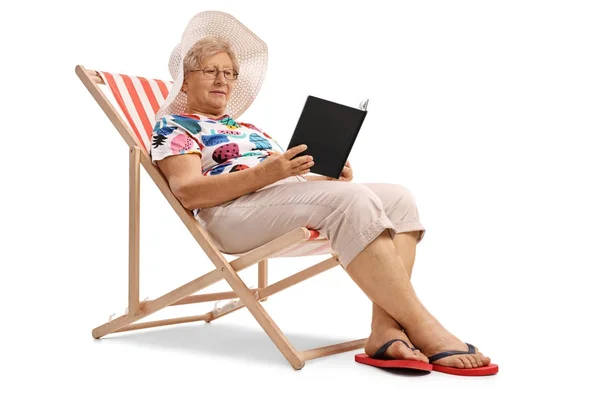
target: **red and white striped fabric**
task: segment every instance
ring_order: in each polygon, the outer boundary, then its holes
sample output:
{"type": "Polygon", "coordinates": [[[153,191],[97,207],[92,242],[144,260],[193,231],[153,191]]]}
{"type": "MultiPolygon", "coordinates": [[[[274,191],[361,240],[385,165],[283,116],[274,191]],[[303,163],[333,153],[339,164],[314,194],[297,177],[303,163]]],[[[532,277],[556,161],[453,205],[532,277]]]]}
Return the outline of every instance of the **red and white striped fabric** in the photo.
{"type": "MultiPolygon", "coordinates": [[[[139,142],[150,152],[152,133],[155,123],[155,116],[161,104],[168,95],[173,82],[97,71],[110,90],[118,106],[122,112],[139,142]]],[[[299,243],[271,256],[272,257],[295,257],[328,254],[333,253],[329,241],[315,230],[311,230],[310,238],[306,241],[299,243]]]]}
{"type": "Polygon", "coordinates": [[[151,142],[152,133],[155,123],[155,117],[160,105],[167,96],[172,85],[172,82],[105,72],[98,72],[109,88],[132,130],[141,144],[149,151],[151,142]]]}

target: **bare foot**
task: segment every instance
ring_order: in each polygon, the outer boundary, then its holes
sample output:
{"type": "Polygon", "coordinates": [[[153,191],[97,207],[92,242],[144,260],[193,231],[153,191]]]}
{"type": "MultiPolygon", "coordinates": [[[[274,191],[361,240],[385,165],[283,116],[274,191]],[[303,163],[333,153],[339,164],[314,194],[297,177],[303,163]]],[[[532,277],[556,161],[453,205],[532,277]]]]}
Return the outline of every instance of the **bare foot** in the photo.
{"type": "Polygon", "coordinates": [[[422,361],[427,363],[428,361],[427,357],[419,350],[410,350],[414,347],[405,333],[398,328],[384,327],[386,328],[374,328],[365,345],[365,352],[369,357],[373,357],[379,348],[390,340],[397,339],[401,339],[408,343],[410,348],[400,341],[397,341],[391,344],[384,354],[385,358],[422,361]]]}
{"type": "MultiPolygon", "coordinates": [[[[468,351],[468,345],[449,332],[437,321],[433,320],[418,327],[406,330],[409,337],[424,354],[430,357],[436,354],[448,351],[468,351]]],[[[476,347],[474,354],[467,354],[453,355],[445,357],[432,361],[432,364],[436,364],[449,367],[460,368],[475,368],[489,365],[491,361],[489,357],[484,356],[476,347]]]]}

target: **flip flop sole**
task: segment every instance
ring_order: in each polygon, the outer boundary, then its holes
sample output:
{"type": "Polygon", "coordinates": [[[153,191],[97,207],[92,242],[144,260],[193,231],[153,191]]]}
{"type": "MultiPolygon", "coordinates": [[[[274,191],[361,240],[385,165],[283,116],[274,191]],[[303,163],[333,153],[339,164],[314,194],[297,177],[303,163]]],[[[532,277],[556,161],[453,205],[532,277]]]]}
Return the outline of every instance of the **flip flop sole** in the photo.
{"type": "Polygon", "coordinates": [[[435,366],[431,364],[425,362],[412,360],[386,360],[374,359],[370,357],[366,354],[355,354],[355,360],[356,362],[372,366],[383,368],[408,369],[414,370],[427,371],[431,371],[435,366]]]}
{"type": "Polygon", "coordinates": [[[435,364],[431,364],[433,371],[449,374],[457,375],[462,376],[485,376],[497,374],[499,369],[498,365],[492,364],[487,365],[489,366],[474,368],[460,368],[448,367],[435,364]]]}

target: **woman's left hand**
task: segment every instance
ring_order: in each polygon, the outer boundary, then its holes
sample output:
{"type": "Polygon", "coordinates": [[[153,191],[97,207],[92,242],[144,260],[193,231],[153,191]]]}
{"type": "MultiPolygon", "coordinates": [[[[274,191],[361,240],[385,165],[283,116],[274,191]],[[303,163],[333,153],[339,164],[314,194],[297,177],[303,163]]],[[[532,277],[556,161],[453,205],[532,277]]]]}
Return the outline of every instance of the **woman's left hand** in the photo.
{"type": "Polygon", "coordinates": [[[341,176],[337,179],[329,177],[327,177],[327,180],[336,181],[345,181],[350,182],[353,178],[353,171],[349,161],[346,161],[345,165],[342,171],[341,176]]]}

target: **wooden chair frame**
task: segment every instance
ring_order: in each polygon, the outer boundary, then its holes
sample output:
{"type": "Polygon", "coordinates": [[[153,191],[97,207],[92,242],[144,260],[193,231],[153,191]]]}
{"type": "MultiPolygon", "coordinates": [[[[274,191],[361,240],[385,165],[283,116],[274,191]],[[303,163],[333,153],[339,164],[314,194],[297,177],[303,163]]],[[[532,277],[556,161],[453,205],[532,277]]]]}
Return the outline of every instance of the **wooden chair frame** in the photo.
{"type": "Polygon", "coordinates": [[[304,361],[339,353],[364,348],[367,339],[361,339],[303,351],[296,350],[266,311],[260,302],[272,295],[340,264],[337,254],[304,270],[268,286],[268,257],[310,238],[310,231],[305,228],[298,228],[266,244],[244,254],[230,262],[225,259],[206,231],[194,217],[191,211],[185,209],[171,191],[166,179],[157,167],[153,165],[147,151],[99,87],[104,82],[100,74],[78,65],[75,69],[78,76],[129,146],[129,271],[128,308],[125,314],[93,329],[92,336],[97,339],[112,333],[197,321],[209,322],[242,308],[247,308],[294,369],[299,370],[305,365],[304,361]],[[215,269],[153,300],[139,301],[140,256],[140,164],[145,169],[200,246],[214,265],[215,269]],[[169,306],[215,301],[225,299],[240,299],[229,306],[200,315],[145,322],[138,321],[169,306]],[[239,276],[237,272],[258,263],[258,289],[249,289],[239,276]],[[223,279],[227,280],[233,291],[197,295],[193,294],[223,279]]]}

